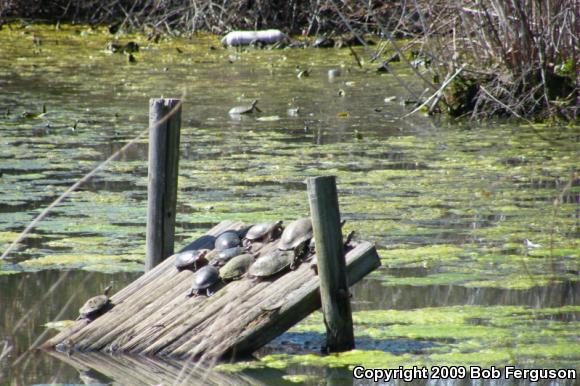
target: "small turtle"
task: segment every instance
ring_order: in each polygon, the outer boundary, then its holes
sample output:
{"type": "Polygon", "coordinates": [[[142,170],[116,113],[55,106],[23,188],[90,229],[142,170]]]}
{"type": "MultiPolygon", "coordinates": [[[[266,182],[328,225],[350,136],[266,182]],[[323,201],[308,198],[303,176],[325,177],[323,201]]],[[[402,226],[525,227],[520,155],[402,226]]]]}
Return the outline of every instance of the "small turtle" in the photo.
{"type": "Polygon", "coordinates": [[[210,296],[214,293],[211,288],[220,280],[219,272],[217,268],[212,265],[207,265],[196,271],[193,276],[193,280],[192,285],[190,289],[186,295],[186,297],[198,296],[202,290],[206,290],[205,291],[206,296],[210,296]]]}
{"type": "Polygon", "coordinates": [[[254,261],[254,256],[246,253],[236,256],[226,263],[224,266],[220,268],[220,275],[224,281],[236,280],[240,278],[246,273],[251,265],[254,261]]]}
{"type": "Polygon", "coordinates": [[[210,264],[218,267],[222,266],[228,262],[229,260],[246,252],[246,250],[239,246],[234,247],[230,248],[220,251],[216,251],[217,253],[211,255],[215,256],[210,260],[210,264]]]}
{"type": "Polygon", "coordinates": [[[110,284],[109,286],[105,288],[102,295],[98,295],[91,298],[87,300],[84,304],[79,310],[79,316],[76,320],[87,319],[92,320],[101,315],[100,313],[110,306],[110,301],[108,295],[109,291],[113,288],[110,284]]]}
{"type": "Polygon", "coordinates": [[[274,250],[260,257],[249,267],[248,275],[257,279],[269,277],[288,268],[293,269],[296,259],[293,253],[289,251],[274,250]]]}
{"type": "Polygon", "coordinates": [[[243,241],[243,245],[247,247],[254,241],[261,241],[265,243],[274,240],[279,237],[282,230],[282,221],[278,221],[276,222],[267,222],[259,223],[251,227],[248,231],[243,241]]]}
{"type": "Polygon", "coordinates": [[[215,241],[215,249],[218,251],[222,251],[231,248],[239,246],[241,243],[240,237],[236,231],[226,231],[217,237],[215,241]]]}
{"type": "Polygon", "coordinates": [[[175,255],[175,260],[174,264],[178,271],[180,272],[186,269],[191,269],[195,271],[208,263],[205,257],[209,251],[208,249],[203,249],[199,250],[195,249],[182,252],[175,255]]]}
{"type": "Polygon", "coordinates": [[[286,228],[282,234],[280,242],[277,248],[283,251],[290,250],[294,250],[298,257],[299,257],[308,252],[308,248],[313,235],[312,223],[310,218],[301,218],[290,223],[286,228]]]}
{"type": "Polygon", "coordinates": [[[317,48],[330,48],[335,46],[335,42],[332,38],[324,36],[321,36],[316,38],[314,42],[312,43],[312,47],[317,48]]]}
{"type": "Polygon", "coordinates": [[[242,105],[234,107],[229,110],[229,115],[233,115],[233,116],[252,113],[256,111],[261,113],[261,111],[257,106],[258,100],[253,100],[250,104],[246,105],[242,105]]]}

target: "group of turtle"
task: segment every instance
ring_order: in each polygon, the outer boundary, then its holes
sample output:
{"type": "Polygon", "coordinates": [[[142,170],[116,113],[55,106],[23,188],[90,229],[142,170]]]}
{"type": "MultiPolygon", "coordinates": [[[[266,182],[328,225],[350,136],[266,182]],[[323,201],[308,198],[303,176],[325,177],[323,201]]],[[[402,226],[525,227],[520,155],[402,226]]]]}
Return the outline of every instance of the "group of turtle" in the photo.
{"type": "Polygon", "coordinates": [[[218,236],[215,241],[213,250],[205,249],[190,250],[179,253],[174,256],[174,262],[176,269],[180,272],[186,270],[193,271],[192,286],[185,296],[189,297],[204,294],[211,297],[219,283],[240,279],[245,276],[255,280],[259,280],[273,276],[287,269],[294,269],[314,252],[311,243],[313,236],[312,222],[310,218],[301,218],[290,223],[285,229],[282,225],[282,221],[260,223],[240,231],[226,231],[218,236]],[[277,248],[261,255],[258,251],[264,245],[280,238],[277,248]]]}
{"type": "MultiPolygon", "coordinates": [[[[184,251],[174,255],[174,265],[179,272],[186,270],[194,272],[191,287],[187,293],[188,297],[205,293],[206,296],[211,296],[219,283],[240,279],[244,276],[257,280],[270,277],[289,269],[294,269],[303,261],[311,257],[314,252],[313,233],[311,218],[301,218],[290,223],[285,229],[282,225],[282,221],[260,223],[240,231],[227,231],[219,235],[215,240],[213,250],[207,249],[197,249],[184,251]],[[259,252],[262,246],[280,238],[276,248],[263,254],[259,252]]],[[[108,296],[112,286],[108,286],[103,293],[88,300],[79,310],[79,316],[77,320],[85,319],[90,321],[96,318],[108,310],[112,305],[108,296]]],[[[348,243],[353,233],[346,238],[348,243]]]]}

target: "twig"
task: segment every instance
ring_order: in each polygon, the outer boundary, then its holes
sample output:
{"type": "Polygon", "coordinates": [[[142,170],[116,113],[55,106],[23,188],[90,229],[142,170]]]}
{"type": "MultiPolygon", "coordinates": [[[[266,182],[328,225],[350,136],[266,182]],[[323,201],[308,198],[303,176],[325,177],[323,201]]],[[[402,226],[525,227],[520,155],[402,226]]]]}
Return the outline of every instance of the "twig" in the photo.
{"type": "Polygon", "coordinates": [[[403,119],[413,114],[418,111],[426,105],[432,100],[440,95],[442,95],[445,88],[450,84],[453,79],[461,73],[466,66],[465,62],[461,67],[457,69],[455,73],[443,83],[439,89],[433,94],[424,102],[419,106],[412,111],[400,118],[403,119]]]}

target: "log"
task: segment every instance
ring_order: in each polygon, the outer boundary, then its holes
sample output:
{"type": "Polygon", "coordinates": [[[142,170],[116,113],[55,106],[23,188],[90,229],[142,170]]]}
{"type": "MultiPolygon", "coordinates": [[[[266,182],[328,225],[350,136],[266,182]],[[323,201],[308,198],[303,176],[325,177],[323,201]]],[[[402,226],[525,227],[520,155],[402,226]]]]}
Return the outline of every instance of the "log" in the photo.
{"type": "Polygon", "coordinates": [[[174,238],[178,172],[179,150],[181,118],[181,101],[176,99],[150,99],[149,126],[149,152],[148,189],[148,206],[146,240],[146,272],[174,253],[174,238]]]}
{"type": "Polygon", "coordinates": [[[354,348],[354,337],[353,326],[342,238],[336,181],[335,176],[324,176],[307,178],[307,187],[315,241],[317,257],[318,273],[320,277],[320,293],[327,337],[325,351],[332,352],[348,351],[354,348]]]}

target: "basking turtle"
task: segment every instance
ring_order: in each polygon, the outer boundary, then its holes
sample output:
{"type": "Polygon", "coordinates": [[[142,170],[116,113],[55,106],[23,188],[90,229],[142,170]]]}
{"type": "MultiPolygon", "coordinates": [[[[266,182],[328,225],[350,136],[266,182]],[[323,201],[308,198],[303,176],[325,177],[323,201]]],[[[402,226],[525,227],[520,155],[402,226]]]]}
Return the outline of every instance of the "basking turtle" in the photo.
{"type": "Polygon", "coordinates": [[[217,253],[211,255],[215,256],[210,260],[210,264],[218,267],[222,266],[228,262],[229,260],[246,252],[246,250],[239,246],[234,247],[230,248],[220,251],[216,251],[217,253]]]}
{"type": "Polygon", "coordinates": [[[241,243],[240,237],[236,231],[226,231],[218,236],[215,241],[215,250],[220,251],[239,246],[241,243]]]}
{"type": "Polygon", "coordinates": [[[208,265],[199,269],[193,276],[193,280],[192,285],[190,289],[186,295],[186,297],[198,296],[201,291],[205,290],[206,296],[211,296],[213,293],[212,287],[219,282],[220,278],[218,269],[212,265],[208,265]]]}
{"type": "Polygon", "coordinates": [[[242,105],[234,107],[229,110],[229,115],[233,115],[233,116],[252,113],[256,111],[261,113],[261,111],[257,106],[258,100],[253,100],[250,104],[246,105],[242,105]]]}
{"type": "Polygon", "coordinates": [[[243,241],[243,245],[247,247],[254,241],[261,241],[265,243],[274,240],[279,237],[282,230],[282,221],[278,221],[276,222],[267,222],[259,223],[251,227],[248,231],[243,241]]]}
{"type": "Polygon", "coordinates": [[[280,242],[278,245],[278,249],[283,251],[294,250],[295,254],[297,258],[304,258],[310,251],[310,241],[313,236],[313,231],[311,219],[307,217],[308,218],[302,218],[294,221],[288,225],[282,234],[280,242]]]}
{"type": "Polygon", "coordinates": [[[203,266],[207,264],[207,261],[205,257],[209,251],[208,249],[195,249],[182,252],[175,255],[175,261],[174,263],[177,270],[181,272],[182,270],[189,269],[196,271],[203,266]]]}
{"type": "Polygon", "coordinates": [[[254,256],[250,254],[245,253],[234,257],[224,265],[224,266],[220,268],[220,275],[224,281],[236,280],[242,277],[248,270],[251,265],[254,261],[254,256]]]}
{"type": "Polygon", "coordinates": [[[105,288],[102,295],[98,295],[91,298],[87,300],[84,304],[79,310],[79,316],[77,320],[83,319],[87,319],[92,320],[99,316],[104,310],[110,306],[110,301],[108,295],[109,291],[113,288],[110,284],[109,286],[105,288]]]}
{"type": "Polygon", "coordinates": [[[274,250],[264,255],[259,257],[250,267],[248,271],[248,276],[258,279],[272,276],[288,268],[293,269],[296,259],[294,255],[291,251],[274,250]]]}

